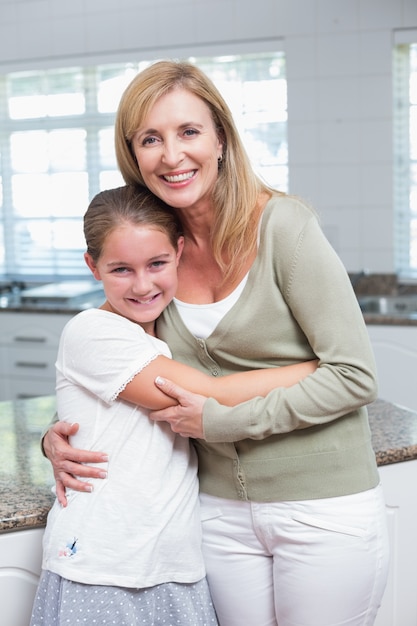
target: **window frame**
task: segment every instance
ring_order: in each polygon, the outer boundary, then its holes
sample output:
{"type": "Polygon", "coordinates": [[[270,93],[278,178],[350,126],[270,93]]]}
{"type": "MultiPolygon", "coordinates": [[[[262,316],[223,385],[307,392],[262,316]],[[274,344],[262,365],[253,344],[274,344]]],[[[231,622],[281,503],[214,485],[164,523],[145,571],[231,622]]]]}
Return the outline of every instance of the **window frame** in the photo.
{"type": "MultiPolygon", "coordinates": [[[[62,273],[58,262],[54,269],[52,262],[49,273],[30,273],[19,271],[18,257],[19,253],[15,248],[12,234],[18,219],[8,207],[13,207],[11,158],[9,139],[12,133],[37,126],[47,131],[63,128],[83,128],[87,131],[86,150],[88,181],[88,194],[90,199],[103,188],[100,183],[100,175],[104,170],[97,157],[97,153],[98,133],[100,129],[114,126],[115,113],[96,113],[90,105],[97,102],[98,82],[96,76],[98,69],[108,65],[132,64],[140,68],[160,58],[172,58],[189,59],[195,62],[208,57],[217,58],[221,57],[260,54],[283,54],[285,66],[285,52],[282,39],[247,42],[225,46],[201,46],[192,50],[185,48],[165,52],[161,56],[161,50],[138,52],[129,56],[117,55],[110,60],[101,58],[71,59],[66,59],[61,63],[56,59],[51,63],[38,64],[34,62],[24,67],[12,67],[4,68],[0,77],[0,112],[4,121],[0,134],[0,170],[2,193],[0,200],[0,221],[3,225],[5,241],[4,272],[0,258],[0,279],[9,281],[44,282],[90,278],[89,272],[86,268],[74,273],[62,273]],[[7,109],[6,74],[24,71],[51,71],[79,67],[85,76],[86,110],[84,115],[73,115],[17,120],[10,119],[7,109]]],[[[288,125],[286,121],[285,133],[288,137],[288,125]]],[[[286,165],[288,179],[288,156],[286,165]]],[[[120,175],[120,184],[124,183],[120,175]]]]}
{"type": "MultiPolygon", "coordinates": [[[[414,104],[411,100],[410,79],[411,81],[410,51],[411,45],[417,52],[417,29],[408,29],[394,32],[393,49],[393,166],[394,242],[394,269],[401,281],[417,280],[417,206],[411,207],[412,196],[417,197],[417,180],[413,180],[412,170],[417,168],[417,159],[412,159],[411,142],[417,140],[412,138],[412,132],[410,127],[411,113],[412,107],[417,112],[417,100],[414,104]]],[[[414,151],[417,148],[414,142],[414,151]]]]}

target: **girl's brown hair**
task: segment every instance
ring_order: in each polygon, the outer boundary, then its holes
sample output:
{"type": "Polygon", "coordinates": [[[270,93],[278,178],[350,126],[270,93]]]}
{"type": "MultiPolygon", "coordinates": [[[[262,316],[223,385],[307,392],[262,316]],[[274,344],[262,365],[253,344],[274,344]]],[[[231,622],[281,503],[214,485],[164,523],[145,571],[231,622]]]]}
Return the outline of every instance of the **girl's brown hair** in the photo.
{"type": "Polygon", "coordinates": [[[182,235],[182,226],[174,210],[150,192],[147,188],[128,185],[122,187],[106,190],[99,193],[92,200],[84,216],[84,234],[87,246],[87,251],[96,263],[100,257],[106,237],[117,227],[123,224],[146,225],[165,232],[176,251],[178,247],[178,240],[182,235]]]}

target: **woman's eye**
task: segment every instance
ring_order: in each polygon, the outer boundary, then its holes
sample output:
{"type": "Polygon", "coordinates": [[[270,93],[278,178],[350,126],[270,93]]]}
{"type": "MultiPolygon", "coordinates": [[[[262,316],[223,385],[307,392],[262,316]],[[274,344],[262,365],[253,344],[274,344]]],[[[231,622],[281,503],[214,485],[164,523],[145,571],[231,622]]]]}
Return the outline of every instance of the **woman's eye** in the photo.
{"type": "Polygon", "coordinates": [[[184,134],[187,136],[192,136],[196,134],[199,134],[197,130],[192,128],[191,128],[184,130],[184,134]]]}
{"type": "Polygon", "coordinates": [[[143,140],[142,145],[151,145],[157,142],[157,138],[153,136],[149,137],[147,137],[143,140]]]}

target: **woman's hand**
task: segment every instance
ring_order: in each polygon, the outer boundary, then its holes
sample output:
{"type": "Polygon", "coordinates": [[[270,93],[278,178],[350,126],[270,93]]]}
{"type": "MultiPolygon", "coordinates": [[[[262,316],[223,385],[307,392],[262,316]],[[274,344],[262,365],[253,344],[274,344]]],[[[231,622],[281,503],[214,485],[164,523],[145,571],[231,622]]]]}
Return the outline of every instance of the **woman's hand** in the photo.
{"type": "Polygon", "coordinates": [[[206,397],[185,390],[181,387],[168,380],[157,376],[155,383],[161,391],[177,401],[178,405],[155,411],[150,412],[150,418],[156,421],[165,421],[169,423],[173,432],[177,433],[184,437],[203,438],[202,412],[206,397]]]}
{"type": "Polygon", "coordinates": [[[61,505],[66,506],[67,500],[65,492],[66,488],[71,488],[77,491],[92,492],[92,485],[83,481],[78,480],[75,476],[90,478],[106,478],[106,472],[101,468],[94,468],[84,464],[107,462],[108,456],[100,452],[95,452],[77,449],[72,447],[68,442],[68,437],[75,434],[80,426],[76,423],[70,424],[58,421],[51,427],[45,435],[42,443],[45,455],[50,461],[52,465],[56,484],[56,494],[61,505]]]}

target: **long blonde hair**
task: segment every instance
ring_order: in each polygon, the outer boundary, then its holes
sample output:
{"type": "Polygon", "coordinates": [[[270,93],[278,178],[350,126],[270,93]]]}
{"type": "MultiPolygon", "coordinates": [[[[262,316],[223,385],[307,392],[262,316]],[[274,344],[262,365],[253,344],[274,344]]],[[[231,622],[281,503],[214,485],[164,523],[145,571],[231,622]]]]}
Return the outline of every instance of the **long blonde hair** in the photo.
{"type": "Polygon", "coordinates": [[[184,88],[204,101],[210,111],[218,137],[223,145],[223,154],[212,198],[214,217],[211,239],[214,258],[222,270],[225,279],[234,275],[256,247],[259,196],[262,191],[270,195],[277,192],[264,183],[255,173],[240,138],[230,110],[220,93],[209,78],[197,67],[191,63],[168,60],[154,63],[137,75],[123,93],[117,112],[115,126],[115,146],[118,165],[127,184],[145,185],[131,146],[132,139],[153,105],[160,97],[177,87],[184,88]]]}

